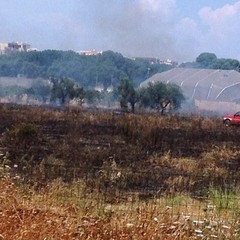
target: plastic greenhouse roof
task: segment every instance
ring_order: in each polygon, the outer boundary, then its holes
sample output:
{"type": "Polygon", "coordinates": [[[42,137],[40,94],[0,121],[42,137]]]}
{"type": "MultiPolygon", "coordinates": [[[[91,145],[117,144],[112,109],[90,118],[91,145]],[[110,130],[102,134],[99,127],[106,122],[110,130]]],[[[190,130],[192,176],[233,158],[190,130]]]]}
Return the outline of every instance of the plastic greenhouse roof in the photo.
{"type": "Polygon", "coordinates": [[[178,85],[182,88],[184,94],[187,99],[193,99],[213,101],[229,101],[240,102],[240,73],[235,70],[222,70],[186,68],[175,68],[168,71],[156,74],[151,77],[145,81],[141,83],[140,87],[147,87],[149,83],[163,82],[168,83],[174,83],[178,85]]]}

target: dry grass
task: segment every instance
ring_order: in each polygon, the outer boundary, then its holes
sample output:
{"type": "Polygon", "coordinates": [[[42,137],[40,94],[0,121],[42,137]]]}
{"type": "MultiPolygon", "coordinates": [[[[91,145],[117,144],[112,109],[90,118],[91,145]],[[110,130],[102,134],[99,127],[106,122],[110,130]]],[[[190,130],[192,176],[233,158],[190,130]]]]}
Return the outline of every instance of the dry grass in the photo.
{"type": "Polygon", "coordinates": [[[180,196],[172,198],[162,198],[151,201],[138,201],[134,203],[130,202],[123,204],[109,204],[91,199],[87,198],[80,201],[74,196],[76,189],[76,183],[71,186],[67,186],[60,181],[56,181],[48,186],[40,192],[36,192],[31,189],[25,189],[17,187],[10,179],[0,179],[1,204],[0,239],[22,239],[26,240],[35,239],[48,239],[52,240],[59,239],[95,239],[99,240],[106,239],[180,239],[239,239],[239,216],[229,218],[227,213],[220,215],[213,205],[200,202],[189,198],[185,196],[180,196]]]}
{"type": "Polygon", "coordinates": [[[129,114],[118,116],[108,112],[86,112],[68,109],[63,110],[36,108],[15,108],[0,107],[1,128],[0,149],[0,189],[1,193],[0,200],[1,206],[0,239],[47,239],[51,240],[62,239],[177,239],[240,239],[239,206],[239,162],[240,156],[239,147],[240,131],[236,128],[224,128],[219,119],[196,116],[185,117],[179,116],[160,116],[152,114],[129,114]]]}

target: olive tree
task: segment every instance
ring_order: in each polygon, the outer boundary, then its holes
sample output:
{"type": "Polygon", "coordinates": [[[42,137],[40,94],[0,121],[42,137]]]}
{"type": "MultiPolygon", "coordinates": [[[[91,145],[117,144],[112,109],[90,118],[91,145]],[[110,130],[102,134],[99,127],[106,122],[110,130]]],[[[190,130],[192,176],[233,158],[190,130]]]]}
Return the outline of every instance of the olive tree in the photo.
{"type": "Polygon", "coordinates": [[[82,101],[85,96],[85,92],[83,88],[76,85],[71,79],[67,78],[62,78],[60,79],[52,79],[51,100],[52,101],[59,99],[62,105],[64,105],[65,104],[67,100],[71,100],[75,98],[79,99],[82,101]]]}
{"type": "Polygon", "coordinates": [[[146,107],[150,107],[151,109],[155,109],[163,114],[166,110],[168,108],[172,110],[176,110],[180,108],[182,103],[185,99],[181,89],[178,85],[170,83],[166,84],[162,82],[159,82],[154,84],[150,83],[147,88],[142,88],[140,92],[140,102],[142,106],[146,107]]]}
{"type": "Polygon", "coordinates": [[[115,92],[120,102],[120,107],[124,110],[126,111],[128,107],[128,103],[129,103],[131,107],[131,110],[134,114],[135,109],[135,105],[139,100],[139,92],[135,89],[134,88],[132,82],[126,77],[125,77],[120,80],[120,83],[115,90],[115,92]]]}

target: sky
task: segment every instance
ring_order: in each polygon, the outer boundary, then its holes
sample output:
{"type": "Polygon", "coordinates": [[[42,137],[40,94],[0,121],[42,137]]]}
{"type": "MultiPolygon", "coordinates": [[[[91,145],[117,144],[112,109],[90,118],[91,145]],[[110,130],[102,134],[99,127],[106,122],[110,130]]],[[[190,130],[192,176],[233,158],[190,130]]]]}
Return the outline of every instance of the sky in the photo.
{"type": "Polygon", "coordinates": [[[48,49],[81,51],[95,49],[99,51],[113,50],[127,57],[157,57],[161,59],[170,59],[180,63],[195,60],[203,52],[215,53],[218,58],[230,58],[240,60],[240,45],[238,37],[240,33],[240,1],[228,0],[0,0],[0,42],[11,42],[15,41],[29,43],[32,47],[42,50],[48,49]]]}

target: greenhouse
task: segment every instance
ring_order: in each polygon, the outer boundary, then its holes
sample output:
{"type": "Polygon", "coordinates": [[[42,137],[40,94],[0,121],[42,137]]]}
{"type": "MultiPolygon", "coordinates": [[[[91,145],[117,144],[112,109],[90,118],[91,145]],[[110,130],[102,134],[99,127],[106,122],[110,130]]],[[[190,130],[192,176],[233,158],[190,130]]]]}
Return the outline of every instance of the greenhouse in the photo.
{"type": "Polygon", "coordinates": [[[150,83],[155,83],[160,81],[167,83],[175,83],[181,87],[186,98],[192,100],[216,101],[227,102],[231,102],[240,103],[240,73],[234,70],[223,70],[186,68],[175,68],[168,71],[156,74],[151,77],[142,83],[140,87],[146,87],[150,83]]]}

